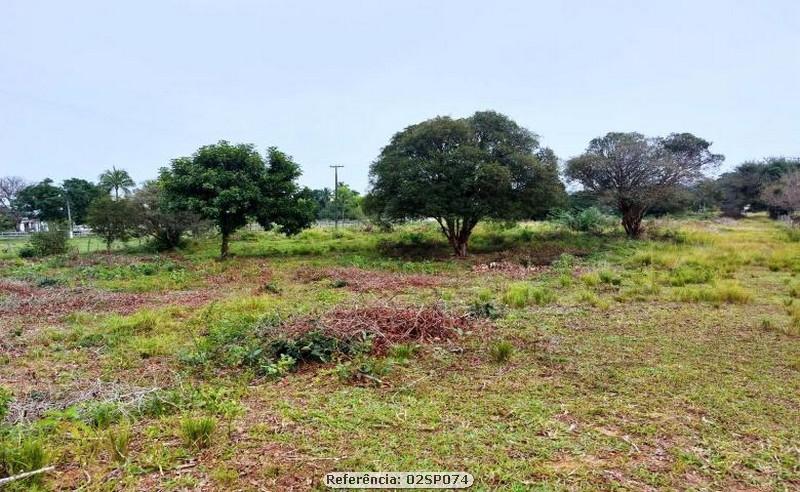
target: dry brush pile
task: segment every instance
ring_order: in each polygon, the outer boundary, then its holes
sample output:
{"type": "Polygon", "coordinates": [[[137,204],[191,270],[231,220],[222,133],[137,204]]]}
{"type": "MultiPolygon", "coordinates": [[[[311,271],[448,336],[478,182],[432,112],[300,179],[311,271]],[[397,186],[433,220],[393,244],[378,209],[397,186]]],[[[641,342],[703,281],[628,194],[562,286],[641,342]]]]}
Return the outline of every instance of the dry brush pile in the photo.
{"type": "Polygon", "coordinates": [[[318,317],[306,316],[290,320],[281,327],[286,337],[297,338],[311,332],[317,331],[329,337],[346,342],[355,340],[368,339],[372,342],[372,352],[378,354],[385,353],[388,347],[401,343],[437,343],[454,339],[477,326],[474,319],[466,315],[459,315],[448,312],[440,305],[416,307],[389,303],[383,303],[366,306],[344,307],[337,308],[318,317]]]}
{"type": "Polygon", "coordinates": [[[450,280],[441,276],[422,274],[414,274],[394,273],[369,270],[354,267],[320,268],[306,267],[298,270],[295,276],[299,280],[305,282],[316,282],[324,280],[329,280],[356,292],[385,291],[401,291],[411,289],[440,287],[450,280]]]}

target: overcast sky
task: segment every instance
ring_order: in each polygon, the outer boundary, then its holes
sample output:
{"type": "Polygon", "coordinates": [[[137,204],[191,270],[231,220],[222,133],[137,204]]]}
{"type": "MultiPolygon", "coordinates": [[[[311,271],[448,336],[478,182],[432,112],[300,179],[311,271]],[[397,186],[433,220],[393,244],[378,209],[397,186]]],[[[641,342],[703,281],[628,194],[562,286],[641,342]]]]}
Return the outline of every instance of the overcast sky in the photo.
{"type": "Polygon", "coordinates": [[[687,130],[714,142],[713,150],[728,156],[724,168],[767,155],[800,155],[800,1],[772,1],[465,1],[260,1],[138,0],[134,2],[0,0],[0,175],[20,175],[28,179],[81,177],[91,179],[112,165],[127,169],[137,181],[152,178],[169,160],[221,139],[255,143],[262,150],[272,144],[294,156],[304,169],[303,183],[315,188],[333,184],[329,164],[342,164],[341,179],[364,191],[368,166],[391,135],[405,126],[437,115],[466,116],[477,110],[495,109],[537,133],[563,159],[580,153],[590,139],[610,131],[638,131],[652,136],[687,130]]]}

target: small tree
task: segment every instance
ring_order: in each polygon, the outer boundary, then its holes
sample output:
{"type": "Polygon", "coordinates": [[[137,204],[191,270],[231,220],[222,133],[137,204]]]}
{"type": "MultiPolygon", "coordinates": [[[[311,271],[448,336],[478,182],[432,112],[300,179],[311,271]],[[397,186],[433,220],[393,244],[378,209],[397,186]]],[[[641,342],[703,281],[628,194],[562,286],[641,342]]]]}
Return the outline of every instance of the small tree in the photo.
{"type": "Polygon", "coordinates": [[[173,249],[179,246],[183,235],[186,231],[200,229],[201,220],[198,214],[177,208],[167,200],[161,185],[158,181],[148,181],[133,195],[132,200],[136,213],[136,222],[142,233],[151,238],[156,248],[160,251],[173,249]]]}
{"type": "Polygon", "coordinates": [[[97,199],[90,205],[87,215],[87,223],[92,228],[93,232],[102,237],[106,244],[106,248],[109,253],[115,240],[124,241],[132,236],[136,229],[135,211],[130,201],[126,199],[115,200],[108,196],[104,196],[97,199]]]}
{"type": "Polygon", "coordinates": [[[15,205],[16,199],[19,193],[29,185],[22,178],[15,176],[5,176],[0,178],[0,221],[7,221],[3,229],[13,227],[18,219],[20,214],[15,205]]]}
{"type": "Polygon", "coordinates": [[[371,215],[395,221],[419,218],[432,218],[436,220],[457,256],[466,256],[471,233],[480,220],[488,218],[511,220],[544,216],[551,207],[564,201],[564,188],[559,180],[556,160],[550,149],[540,149],[536,135],[500,113],[487,111],[462,119],[439,117],[413,125],[394,135],[370,169],[370,192],[363,205],[371,215]]]}
{"type": "Polygon", "coordinates": [[[256,220],[267,229],[277,226],[285,233],[291,234],[303,229],[313,220],[313,200],[309,192],[298,188],[296,180],[301,174],[299,166],[288,156],[274,148],[268,149],[268,167],[252,144],[231,144],[225,140],[215,144],[202,147],[192,156],[174,159],[169,168],[162,168],[160,178],[168,199],[181,209],[194,212],[218,227],[222,237],[221,258],[226,258],[229,253],[229,237],[237,229],[247,224],[249,220],[256,220]]]}
{"type": "Polygon", "coordinates": [[[119,199],[120,190],[125,195],[129,194],[131,190],[135,185],[135,181],[131,177],[127,171],[123,169],[117,169],[113,165],[112,168],[103,172],[99,177],[99,185],[108,192],[114,191],[115,200],[119,199]]]}
{"type": "Polygon", "coordinates": [[[794,171],[780,178],[777,182],[767,186],[762,193],[761,197],[762,201],[774,209],[783,211],[784,213],[789,214],[800,210],[800,171],[794,171]]]}
{"type": "Polygon", "coordinates": [[[584,154],[568,161],[566,169],[566,178],[580,183],[586,190],[596,193],[604,200],[614,205],[622,216],[622,224],[629,237],[640,236],[642,218],[653,205],[674,193],[679,186],[692,184],[703,176],[703,172],[719,164],[725,157],[709,152],[710,143],[689,133],[673,134],[665,138],[647,138],[638,133],[609,133],[605,136],[593,139],[584,154]]]}

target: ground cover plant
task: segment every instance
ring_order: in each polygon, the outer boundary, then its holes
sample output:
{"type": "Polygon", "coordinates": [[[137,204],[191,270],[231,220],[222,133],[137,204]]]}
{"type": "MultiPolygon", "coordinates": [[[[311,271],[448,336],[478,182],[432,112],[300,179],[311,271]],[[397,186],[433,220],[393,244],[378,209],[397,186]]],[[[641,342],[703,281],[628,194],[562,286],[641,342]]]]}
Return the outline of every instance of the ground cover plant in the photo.
{"type": "Polygon", "coordinates": [[[786,226],[758,215],[736,221],[720,218],[659,219],[648,222],[640,240],[629,240],[619,226],[573,227],[560,222],[480,223],[472,233],[470,258],[453,258],[435,223],[408,223],[391,231],[311,228],[294,236],[244,229],[230,235],[229,260],[219,262],[219,238],[194,237],[176,251],[155,255],[136,241],[116,244],[109,254],[100,240],[69,240],[65,254],[41,258],[18,258],[23,241],[0,243],[0,476],[54,466],[54,470],[9,484],[6,490],[321,490],[320,477],[333,470],[465,470],[476,476],[474,490],[791,490],[800,487],[800,248],[786,226]]]}

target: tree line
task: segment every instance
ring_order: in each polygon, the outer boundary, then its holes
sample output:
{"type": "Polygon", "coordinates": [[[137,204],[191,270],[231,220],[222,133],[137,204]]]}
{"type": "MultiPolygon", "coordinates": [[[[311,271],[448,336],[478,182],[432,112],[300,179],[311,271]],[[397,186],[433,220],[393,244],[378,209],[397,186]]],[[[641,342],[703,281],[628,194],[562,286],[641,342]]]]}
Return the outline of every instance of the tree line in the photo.
{"type": "Polygon", "coordinates": [[[597,206],[614,211],[629,238],[641,236],[643,218],[649,214],[718,209],[729,217],[739,217],[746,211],[767,211],[773,219],[800,210],[800,159],[779,157],[744,163],[715,179],[709,176],[725,158],[711,150],[712,143],[691,133],[677,132],[664,136],[614,132],[592,139],[583,153],[562,163],[551,149],[541,146],[537,135],[501,113],[483,110],[465,118],[437,117],[409,126],[395,134],[369,167],[369,191],[364,197],[341,182],[335,195],[330,189],[312,190],[299,186],[300,166],[287,154],[271,146],[262,156],[252,144],[235,144],[225,141],[201,147],[192,155],[174,159],[153,179],[134,191],[135,184],[126,171],[113,168],[102,173],[97,184],[75,178],[66,180],[59,186],[48,179],[31,186],[14,177],[0,178],[0,219],[5,227],[23,215],[55,222],[71,219],[75,223],[86,223],[110,245],[133,235],[147,235],[162,249],[176,247],[186,231],[213,227],[221,236],[220,256],[227,257],[231,233],[251,222],[292,235],[317,220],[366,217],[385,226],[411,219],[434,219],[457,256],[466,256],[471,233],[480,221],[542,219],[558,209],[597,206]],[[579,189],[568,193],[561,177],[579,189]]]}

